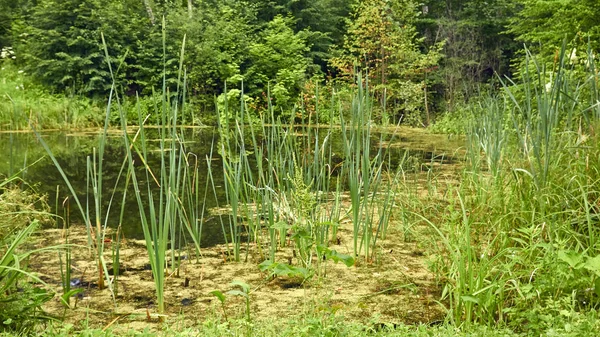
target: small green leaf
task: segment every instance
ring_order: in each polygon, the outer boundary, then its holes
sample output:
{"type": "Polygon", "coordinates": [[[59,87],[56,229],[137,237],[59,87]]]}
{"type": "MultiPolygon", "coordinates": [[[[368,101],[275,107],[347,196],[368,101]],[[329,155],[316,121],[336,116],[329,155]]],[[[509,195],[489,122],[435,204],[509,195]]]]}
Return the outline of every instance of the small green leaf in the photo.
{"type": "Polygon", "coordinates": [[[83,292],[85,290],[82,288],[74,288],[76,289],[71,289],[71,290],[65,293],[61,296],[61,300],[64,304],[68,306],[69,300],[70,297],[83,292]]]}
{"type": "Polygon", "coordinates": [[[562,250],[558,252],[558,257],[561,261],[565,262],[570,265],[570,267],[574,269],[578,269],[582,267],[583,256],[584,255],[573,251],[568,251],[562,250]]]}
{"type": "Polygon", "coordinates": [[[278,263],[274,266],[273,270],[273,274],[277,275],[278,276],[288,276],[294,273],[293,268],[294,267],[287,265],[289,264],[282,263],[278,263]]]}
{"type": "Polygon", "coordinates": [[[335,250],[331,250],[328,255],[327,257],[331,259],[336,263],[341,261],[342,262],[348,267],[354,266],[355,260],[352,256],[344,254],[339,253],[335,250]]]}
{"type": "Polygon", "coordinates": [[[355,260],[352,256],[344,254],[338,253],[338,252],[334,250],[330,250],[330,249],[322,245],[318,245],[317,248],[318,253],[323,256],[334,261],[335,263],[342,262],[348,267],[354,266],[355,260]]]}
{"type": "Polygon", "coordinates": [[[276,223],[272,226],[272,228],[280,230],[286,230],[290,228],[291,226],[285,222],[281,221],[280,221],[276,223]]]}
{"type": "Polygon", "coordinates": [[[236,280],[235,280],[231,282],[232,287],[233,286],[238,286],[242,288],[243,292],[248,293],[249,293],[250,289],[250,285],[242,281],[236,280]]]}
{"type": "Polygon", "coordinates": [[[218,298],[221,303],[224,303],[226,299],[225,295],[220,291],[216,290],[212,291],[209,293],[211,294],[218,298]]]}
{"type": "Polygon", "coordinates": [[[228,294],[236,296],[248,297],[248,294],[239,290],[235,289],[227,292],[227,294],[228,294]]]}
{"type": "Polygon", "coordinates": [[[269,269],[273,269],[273,267],[275,263],[269,260],[266,260],[264,261],[258,265],[259,268],[261,272],[263,272],[269,269]]]}
{"type": "Polygon", "coordinates": [[[586,261],[585,266],[586,269],[594,273],[598,276],[600,276],[600,255],[595,256],[597,257],[591,258],[590,258],[586,261]]]}
{"type": "Polygon", "coordinates": [[[464,302],[468,302],[472,303],[479,304],[479,299],[476,298],[476,297],[468,295],[463,295],[465,296],[461,296],[461,298],[464,302]]]}
{"type": "Polygon", "coordinates": [[[302,229],[299,229],[291,235],[292,239],[311,239],[312,237],[311,233],[305,229],[304,228],[300,228],[302,229]]]}
{"type": "Polygon", "coordinates": [[[306,279],[310,277],[311,275],[311,273],[309,269],[305,268],[294,268],[295,272],[295,276],[298,276],[304,279],[306,279]]]}

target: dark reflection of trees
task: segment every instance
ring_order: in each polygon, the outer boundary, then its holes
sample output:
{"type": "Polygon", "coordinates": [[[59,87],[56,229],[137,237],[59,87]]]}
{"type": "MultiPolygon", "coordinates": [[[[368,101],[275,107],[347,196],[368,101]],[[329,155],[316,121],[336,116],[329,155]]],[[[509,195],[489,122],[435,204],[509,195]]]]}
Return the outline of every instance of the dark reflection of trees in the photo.
{"type": "MultiPolygon", "coordinates": [[[[12,142],[1,141],[4,136],[0,136],[0,152],[6,154],[11,153],[13,166],[19,163],[21,168],[26,159],[31,162],[43,157],[41,161],[27,170],[23,178],[39,192],[49,196],[49,204],[54,210],[56,202],[56,187],[60,185],[59,204],[70,194],[59,172],[40,144],[35,141],[35,136],[31,134],[15,134],[12,142]]],[[[87,158],[93,159],[94,147],[98,147],[98,135],[66,135],[62,133],[43,134],[44,140],[48,143],[84,208],[88,199],[92,220],[95,216],[91,185],[88,189],[87,166],[87,158]],[[86,199],[89,190],[90,198],[86,199]]],[[[101,222],[105,219],[112,195],[113,200],[108,217],[108,225],[115,228],[118,224],[124,195],[126,167],[117,183],[125,155],[121,137],[109,137],[105,147],[103,166],[102,205],[101,222]]],[[[186,134],[186,140],[194,142],[186,144],[186,151],[197,155],[199,172],[198,178],[202,189],[204,189],[207,174],[205,154],[209,153],[213,135],[212,131],[186,134]]],[[[142,238],[142,236],[137,203],[131,183],[125,196],[122,228],[126,237],[142,238]]],[[[215,244],[214,240],[222,240],[221,225],[208,215],[209,223],[204,225],[203,245],[215,244]]],[[[160,142],[148,142],[149,153],[148,164],[156,175],[160,175],[160,142]]],[[[136,158],[138,182],[142,187],[142,193],[147,193],[146,176],[140,157],[136,158]]],[[[83,223],[82,218],[75,202],[71,199],[70,212],[72,222],[83,223]]],[[[216,185],[223,185],[219,161],[213,161],[212,166],[216,185]]],[[[206,207],[208,209],[216,205],[212,191],[207,194],[206,207]]],[[[9,175],[9,163],[0,164],[0,174],[9,175]]],[[[150,185],[157,191],[157,184],[151,179],[150,185]]],[[[63,214],[62,206],[58,208],[59,215],[63,214]]],[[[150,136],[156,136],[156,132],[150,132],[150,136]]],[[[142,200],[148,200],[145,195],[142,200]]],[[[199,191],[203,197],[203,191],[199,191]]],[[[155,198],[158,202],[158,194],[155,198]]]]}
{"type": "MultiPolygon", "coordinates": [[[[56,198],[56,186],[60,186],[59,204],[70,195],[58,171],[33,134],[0,134],[0,153],[9,160],[0,160],[0,174],[7,175],[11,166],[19,168],[38,159],[43,157],[42,161],[31,167],[24,174],[24,180],[35,187],[37,191],[48,195],[50,206],[54,209],[56,198]]],[[[43,135],[77,194],[84,208],[86,207],[87,180],[86,174],[87,156],[93,157],[94,149],[98,144],[98,135],[69,135],[54,132],[43,135]]],[[[121,137],[109,137],[105,149],[103,167],[102,208],[101,218],[104,222],[111,196],[114,193],[111,209],[108,215],[108,225],[113,228],[118,225],[125,185],[126,169],[116,185],[125,154],[121,137]]],[[[198,172],[201,200],[204,195],[204,189],[207,176],[206,157],[210,152],[216,130],[204,129],[200,131],[187,130],[185,134],[185,150],[191,160],[198,160],[198,172]]],[[[452,160],[447,156],[440,156],[430,151],[414,150],[393,147],[385,153],[385,169],[394,170],[401,166],[407,172],[423,169],[424,165],[434,161],[448,163],[452,160]]],[[[129,186],[125,199],[124,208],[123,229],[126,237],[142,238],[138,207],[132,186],[129,186]]],[[[209,245],[223,240],[219,218],[207,213],[202,236],[203,245],[209,245]]],[[[151,140],[158,138],[158,131],[151,128],[148,132],[149,166],[158,178],[160,174],[160,142],[151,140]]],[[[220,206],[225,206],[224,186],[220,156],[215,148],[211,164],[220,206]]],[[[334,134],[331,138],[333,151],[332,168],[340,168],[343,161],[342,138],[340,134],[334,134]]],[[[147,179],[141,159],[135,156],[137,178],[143,193],[147,193],[147,179]]],[[[71,201],[71,221],[81,223],[82,219],[75,202],[71,201]]],[[[215,207],[217,203],[212,190],[207,193],[206,208],[215,207]]],[[[372,143],[374,149],[380,141],[389,141],[389,136],[374,135],[372,143]]],[[[95,217],[93,201],[90,196],[89,202],[92,219],[95,217]]],[[[157,194],[158,187],[151,177],[150,184],[157,194]]],[[[337,177],[345,187],[344,177],[337,177]]],[[[264,145],[262,140],[258,138],[259,146],[264,145]]],[[[309,146],[300,141],[299,146],[309,146]]],[[[58,213],[62,216],[63,210],[59,209],[58,213]]],[[[216,147],[219,139],[214,139],[216,147]]],[[[314,145],[306,150],[310,152],[314,145]]],[[[251,155],[251,164],[255,158],[251,155]]],[[[158,203],[158,194],[154,198],[158,203]]],[[[196,162],[189,162],[193,167],[196,162]]],[[[142,200],[148,200],[145,195],[142,200]]]]}

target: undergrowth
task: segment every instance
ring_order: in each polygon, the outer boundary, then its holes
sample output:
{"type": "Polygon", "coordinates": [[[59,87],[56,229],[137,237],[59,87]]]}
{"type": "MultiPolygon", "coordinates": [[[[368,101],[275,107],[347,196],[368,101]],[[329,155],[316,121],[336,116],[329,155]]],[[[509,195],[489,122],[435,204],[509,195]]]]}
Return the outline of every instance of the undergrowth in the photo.
{"type": "Polygon", "coordinates": [[[40,286],[41,280],[28,272],[28,261],[32,250],[25,247],[32,233],[40,227],[40,221],[48,221],[47,205],[44,198],[29,190],[22,189],[14,184],[17,180],[14,176],[0,182],[0,332],[9,331],[12,335],[16,332],[26,332],[37,327],[37,323],[47,320],[48,316],[42,310],[42,305],[53,297],[53,292],[46,287],[40,286]]]}
{"type": "Polygon", "coordinates": [[[596,74],[592,64],[587,81],[578,83],[571,75],[572,69],[564,63],[564,50],[553,75],[546,79],[546,71],[528,54],[528,69],[519,83],[505,82],[502,92],[495,99],[483,100],[480,110],[485,113],[472,123],[467,134],[469,145],[467,164],[459,184],[451,187],[447,197],[448,204],[442,213],[431,219],[425,219],[435,231],[439,241],[434,269],[444,290],[442,298],[448,306],[449,320],[458,326],[468,327],[473,324],[508,327],[518,332],[537,335],[598,328],[587,319],[595,316],[600,304],[600,257],[598,253],[600,209],[600,140],[596,134],[598,116],[596,74]]]}

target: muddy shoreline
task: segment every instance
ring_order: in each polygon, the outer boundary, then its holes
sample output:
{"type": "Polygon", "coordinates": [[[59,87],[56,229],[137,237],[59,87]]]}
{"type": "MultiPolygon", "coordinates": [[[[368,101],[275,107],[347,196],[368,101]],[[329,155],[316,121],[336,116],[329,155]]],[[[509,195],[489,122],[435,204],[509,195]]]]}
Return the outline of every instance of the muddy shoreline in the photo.
{"type": "MultiPolygon", "coordinates": [[[[290,317],[315,311],[342,315],[350,319],[366,323],[375,322],[414,324],[435,322],[443,318],[444,310],[438,302],[440,290],[426,264],[428,259],[424,249],[418,242],[404,242],[401,231],[391,227],[388,237],[379,243],[374,261],[368,263],[360,257],[352,267],[328,260],[316,275],[305,281],[287,277],[272,277],[260,271],[258,265],[265,259],[255,245],[250,245],[247,262],[229,262],[225,244],[203,249],[198,260],[192,248],[183,253],[178,270],[170,272],[165,284],[166,320],[182,319],[192,324],[212,315],[226,319],[243,317],[245,308],[243,298],[228,295],[224,308],[211,292],[215,290],[225,292],[233,288],[231,281],[239,280],[251,285],[250,299],[251,317],[256,318],[290,317]]],[[[72,247],[71,286],[83,289],[70,299],[71,309],[59,300],[62,293],[58,251],[36,254],[30,258],[30,269],[58,293],[43,309],[55,317],[64,317],[65,323],[102,327],[113,324],[117,319],[123,328],[158,327],[160,321],[155,304],[156,293],[144,240],[123,240],[120,249],[121,274],[117,278],[114,298],[109,289],[98,290],[96,265],[88,248],[85,228],[73,226],[69,231],[69,241],[72,247]]],[[[60,229],[47,229],[39,232],[34,239],[35,247],[49,247],[64,243],[66,232],[60,229]]],[[[351,253],[352,227],[347,220],[338,230],[338,236],[330,248],[345,254],[351,253]]],[[[276,256],[276,261],[298,263],[291,249],[281,249],[276,256]]],[[[111,271],[113,241],[105,243],[105,259],[111,271]]],[[[242,256],[247,254],[243,247],[242,256]]]]}

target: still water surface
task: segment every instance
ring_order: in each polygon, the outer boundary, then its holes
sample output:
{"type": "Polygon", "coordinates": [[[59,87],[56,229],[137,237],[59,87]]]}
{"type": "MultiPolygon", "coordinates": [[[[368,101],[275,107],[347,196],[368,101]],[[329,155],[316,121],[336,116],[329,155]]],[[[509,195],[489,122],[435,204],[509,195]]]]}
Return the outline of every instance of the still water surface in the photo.
{"type": "MultiPolygon", "coordinates": [[[[47,194],[50,205],[55,212],[57,185],[59,190],[59,206],[69,194],[66,186],[59,172],[33,133],[0,133],[0,180],[27,167],[20,175],[24,182],[34,187],[40,193],[47,194]]],[[[429,164],[435,162],[445,165],[452,164],[457,156],[455,150],[463,145],[463,141],[459,139],[450,140],[445,136],[429,134],[422,130],[403,128],[392,136],[388,134],[373,134],[372,146],[377,146],[382,141],[391,140],[389,149],[392,166],[398,166],[403,158],[410,157],[412,162],[429,164]]],[[[83,206],[86,207],[86,196],[88,192],[86,172],[87,157],[92,156],[99,143],[99,132],[54,132],[42,132],[42,137],[51,149],[76,192],[83,206]]],[[[107,208],[110,197],[115,191],[113,205],[108,217],[108,225],[115,227],[118,223],[123,197],[124,181],[123,177],[115,184],[125,156],[122,137],[116,130],[109,138],[105,148],[103,168],[103,209],[107,208]]],[[[202,246],[208,246],[223,242],[223,235],[220,221],[214,210],[226,204],[223,184],[222,163],[218,154],[214,151],[211,164],[216,191],[216,196],[210,188],[205,204],[206,212],[202,235],[202,246]]],[[[196,158],[201,168],[199,180],[202,187],[207,178],[206,159],[210,152],[213,144],[217,144],[219,135],[215,128],[186,129],[184,135],[186,151],[193,154],[190,158],[196,158]]],[[[131,187],[125,195],[124,212],[122,226],[125,237],[136,238],[143,238],[139,217],[138,205],[131,187]]],[[[151,129],[148,133],[150,153],[147,164],[156,171],[160,169],[159,145],[156,131],[151,129]]],[[[341,134],[334,135],[332,143],[334,151],[338,156],[334,161],[342,162],[342,139],[341,134]]],[[[70,204],[72,221],[80,221],[80,215],[74,202],[70,204]]],[[[141,186],[145,186],[145,174],[138,174],[138,180],[141,186]]],[[[57,214],[63,215],[64,210],[60,205],[57,214]]]]}

